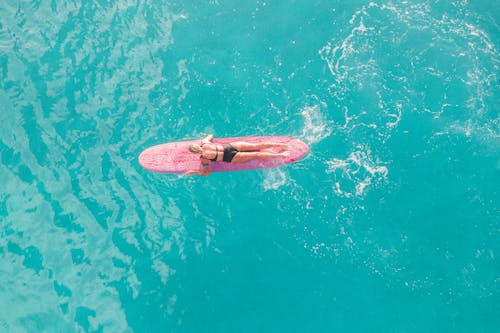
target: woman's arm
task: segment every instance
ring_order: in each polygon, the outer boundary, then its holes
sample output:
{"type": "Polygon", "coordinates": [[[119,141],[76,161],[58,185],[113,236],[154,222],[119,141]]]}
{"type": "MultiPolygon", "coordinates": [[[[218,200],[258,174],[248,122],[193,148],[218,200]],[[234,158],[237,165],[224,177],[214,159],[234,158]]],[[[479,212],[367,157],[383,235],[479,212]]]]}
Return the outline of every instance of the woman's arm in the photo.
{"type": "Polygon", "coordinates": [[[208,135],[204,138],[202,139],[202,143],[207,143],[212,142],[213,138],[213,134],[210,134],[208,135]]]}
{"type": "Polygon", "coordinates": [[[201,171],[199,170],[189,170],[184,174],[189,176],[192,175],[209,176],[210,172],[210,160],[203,158],[201,160],[201,171]]]}

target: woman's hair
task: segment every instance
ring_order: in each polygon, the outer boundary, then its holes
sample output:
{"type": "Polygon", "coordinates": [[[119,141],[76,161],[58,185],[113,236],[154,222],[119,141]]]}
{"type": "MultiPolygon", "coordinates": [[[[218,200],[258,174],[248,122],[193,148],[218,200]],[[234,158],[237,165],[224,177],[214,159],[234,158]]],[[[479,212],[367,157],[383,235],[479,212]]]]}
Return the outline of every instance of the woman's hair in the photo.
{"type": "Polygon", "coordinates": [[[195,144],[191,144],[188,149],[189,149],[190,152],[200,154],[202,153],[201,147],[199,145],[195,144]]]}

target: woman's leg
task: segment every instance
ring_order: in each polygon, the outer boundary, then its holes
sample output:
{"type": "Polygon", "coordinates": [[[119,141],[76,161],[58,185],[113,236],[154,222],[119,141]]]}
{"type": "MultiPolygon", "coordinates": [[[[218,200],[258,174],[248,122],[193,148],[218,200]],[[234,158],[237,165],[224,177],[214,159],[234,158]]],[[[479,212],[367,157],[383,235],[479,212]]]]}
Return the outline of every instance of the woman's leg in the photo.
{"type": "Polygon", "coordinates": [[[234,142],[230,144],[236,149],[241,152],[256,152],[265,149],[272,148],[276,147],[284,149],[288,149],[288,145],[283,143],[276,143],[268,142],[258,143],[238,142],[234,142]]]}
{"type": "Polygon", "coordinates": [[[264,152],[260,152],[256,151],[258,152],[238,152],[234,157],[231,162],[234,163],[242,163],[247,162],[251,160],[258,159],[266,159],[289,156],[289,152],[276,153],[264,152]]]}

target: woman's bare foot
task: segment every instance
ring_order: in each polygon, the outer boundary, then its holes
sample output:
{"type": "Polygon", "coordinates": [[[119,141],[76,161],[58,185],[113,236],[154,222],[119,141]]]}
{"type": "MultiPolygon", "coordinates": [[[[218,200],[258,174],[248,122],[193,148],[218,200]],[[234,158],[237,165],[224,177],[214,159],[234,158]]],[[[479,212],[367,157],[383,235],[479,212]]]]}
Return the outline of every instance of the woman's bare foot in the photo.
{"type": "Polygon", "coordinates": [[[288,151],[285,151],[279,154],[281,155],[279,156],[286,157],[290,156],[290,151],[286,150],[288,151]]]}

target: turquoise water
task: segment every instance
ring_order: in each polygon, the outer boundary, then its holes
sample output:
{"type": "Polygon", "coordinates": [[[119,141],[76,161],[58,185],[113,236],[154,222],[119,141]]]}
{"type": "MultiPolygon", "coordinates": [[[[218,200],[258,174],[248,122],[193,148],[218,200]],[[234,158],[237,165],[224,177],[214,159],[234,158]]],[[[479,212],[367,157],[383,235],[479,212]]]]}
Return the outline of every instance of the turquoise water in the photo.
{"type": "Polygon", "coordinates": [[[500,209],[498,188],[500,172],[499,84],[500,8],[497,0],[407,1],[271,1],[43,1],[2,1],[0,9],[0,314],[0,332],[500,332],[500,209]],[[219,137],[250,135],[290,135],[306,141],[312,150],[305,159],[286,167],[192,178],[147,173],[136,162],[141,150],[158,143],[202,137],[209,132],[219,137]]]}

